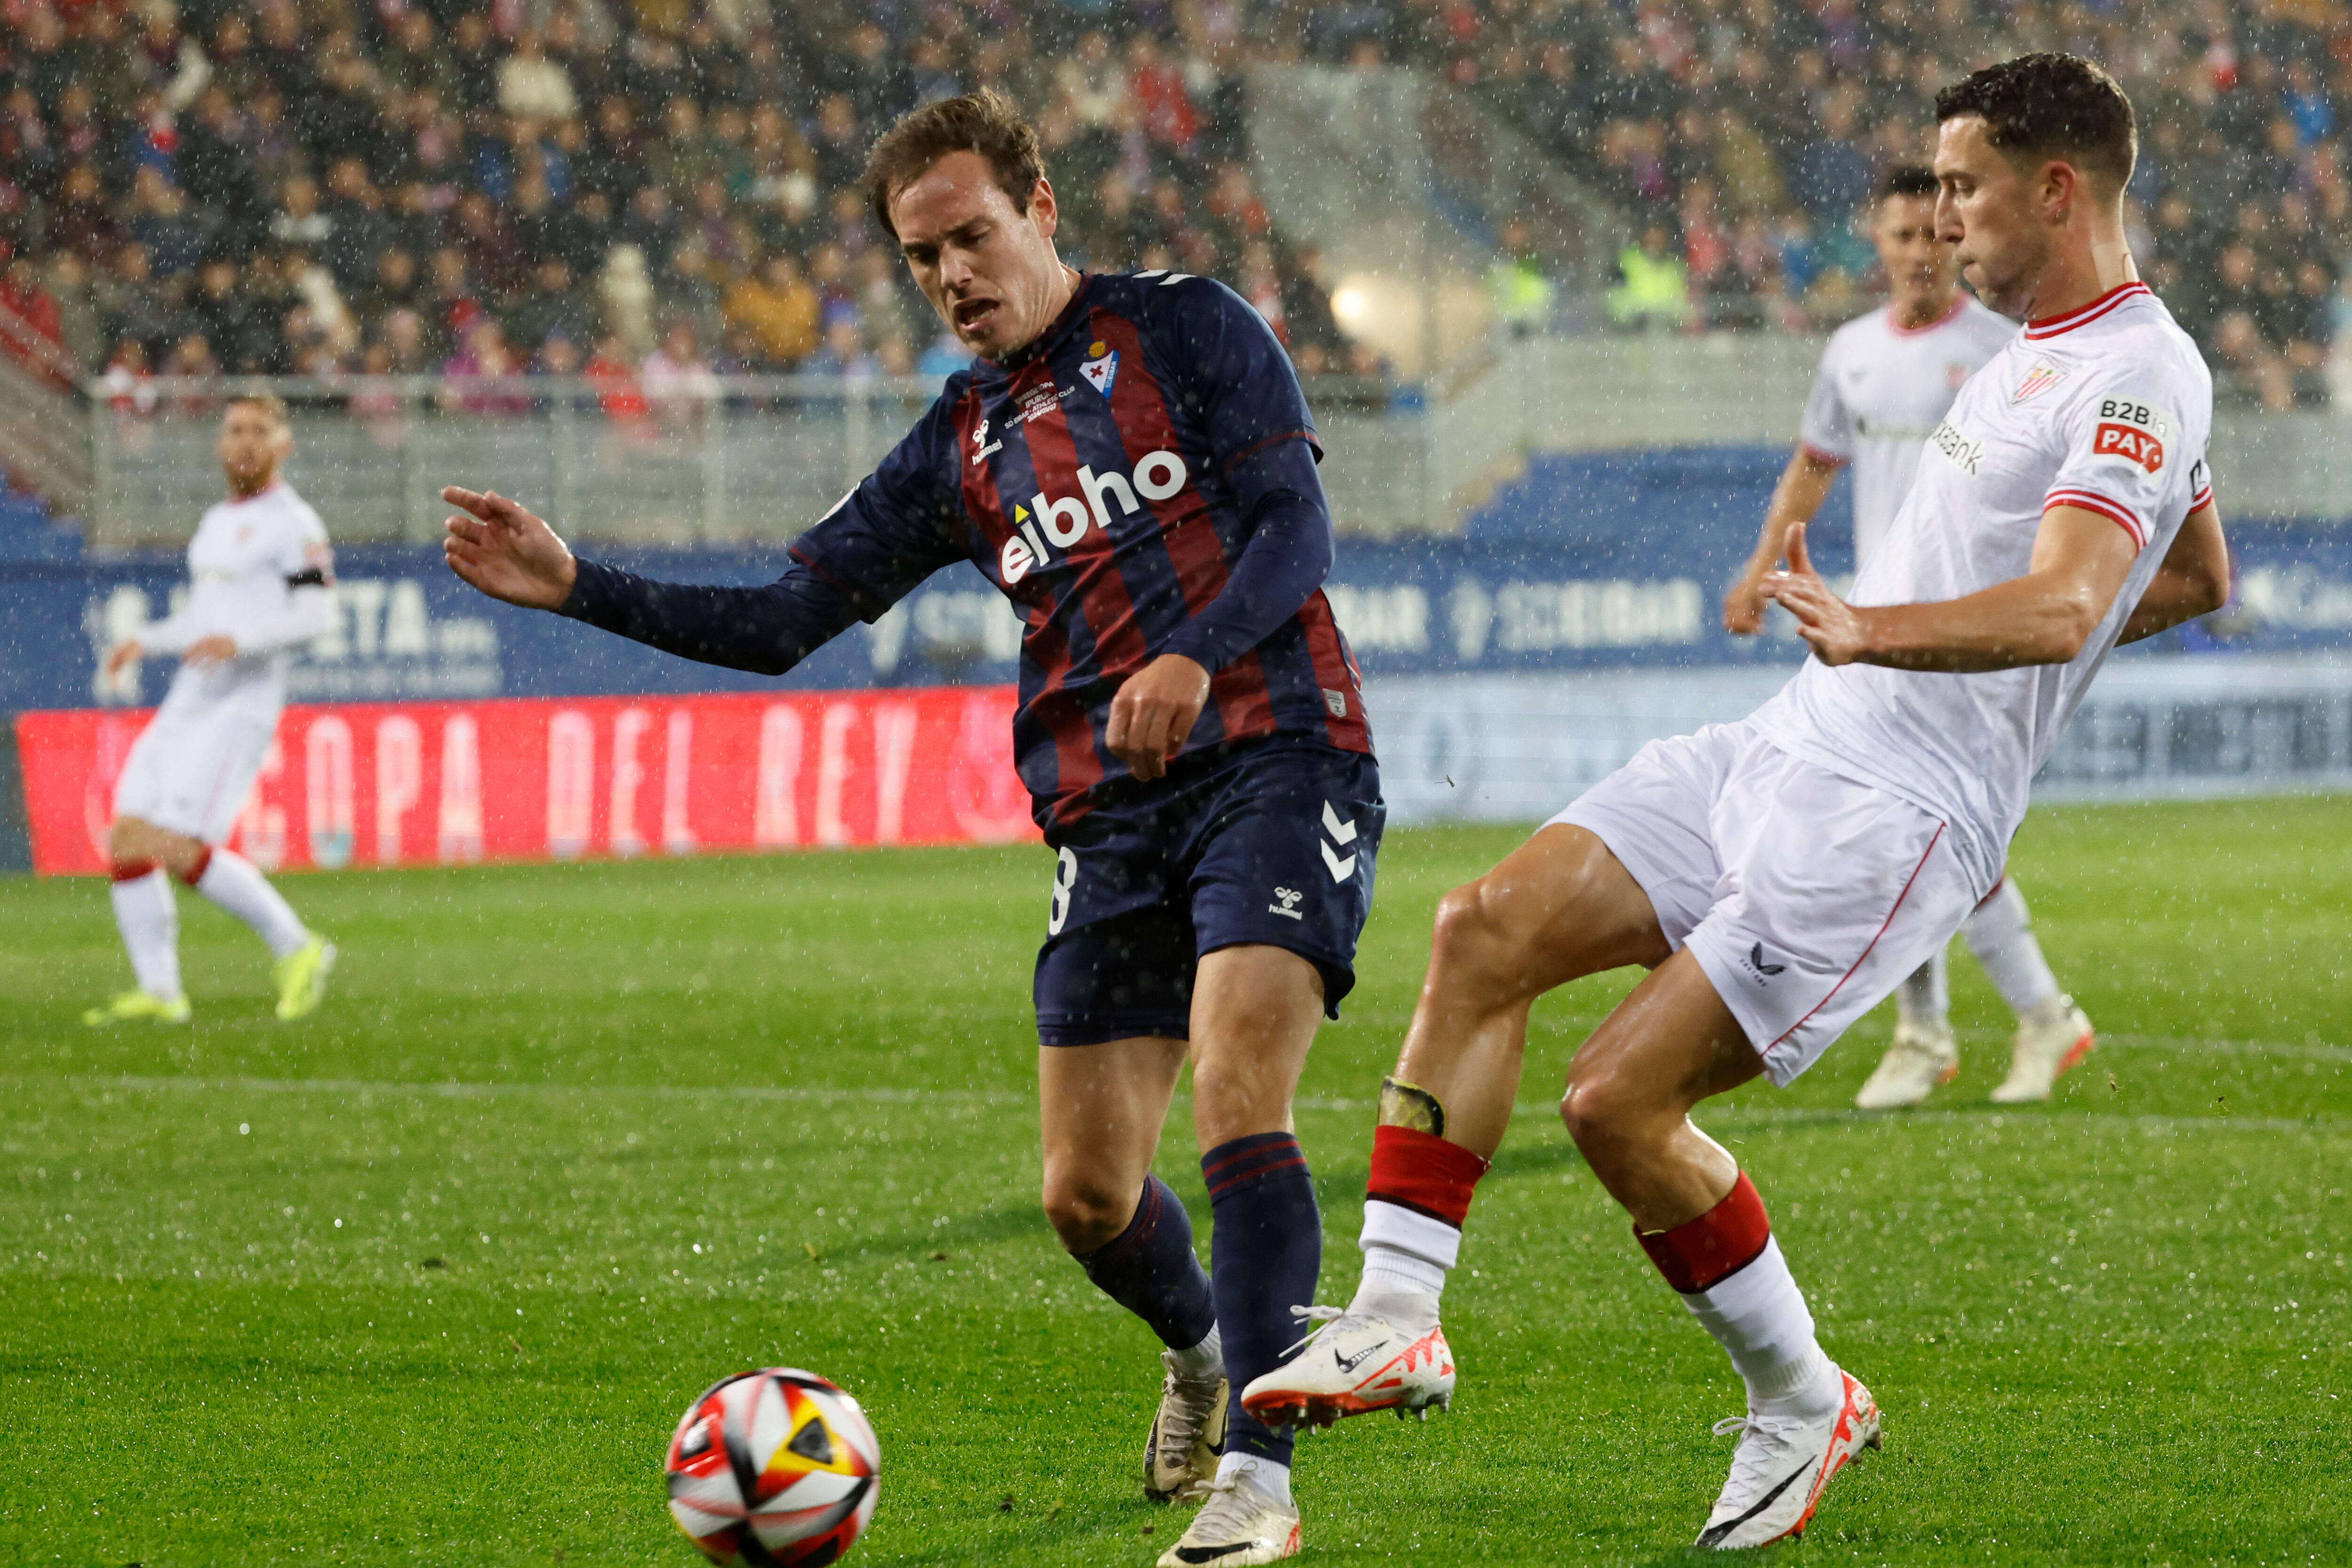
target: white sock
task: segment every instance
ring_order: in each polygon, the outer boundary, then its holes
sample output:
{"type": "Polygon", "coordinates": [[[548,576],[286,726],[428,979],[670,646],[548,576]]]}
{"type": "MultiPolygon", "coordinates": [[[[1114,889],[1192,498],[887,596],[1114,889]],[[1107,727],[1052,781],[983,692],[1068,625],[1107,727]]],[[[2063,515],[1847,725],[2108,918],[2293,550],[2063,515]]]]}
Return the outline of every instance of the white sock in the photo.
{"type": "Polygon", "coordinates": [[[1221,1332],[1213,1323],[1206,1337],[1192,1348],[1171,1351],[1177,1375],[1190,1379],[1202,1379],[1221,1374],[1223,1367],[1221,1332]]]}
{"type": "Polygon", "coordinates": [[[141,990],[158,998],[173,1001],[183,995],[177,944],[178,927],[175,900],[167,873],[159,868],[144,876],[111,883],[110,897],[114,913],[141,990]]]}
{"type": "Polygon", "coordinates": [[[1252,1484],[1288,1504],[1291,1499],[1289,1465],[1235,1450],[1227,1452],[1221,1458],[1216,1479],[1224,1482],[1244,1474],[1252,1484]]]}
{"type": "Polygon", "coordinates": [[[1946,1024],[1949,1012],[1948,972],[1947,952],[1939,948],[1933,956],[1902,982],[1897,994],[1898,1016],[1904,1023],[1931,1026],[1946,1024]]]}
{"type": "Polygon", "coordinates": [[[1438,1325],[1442,1293],[1449,1269],[1457,1262],[1462,1233],[1458,1228],[1414,1210],[1375,1199],[1367,1202],[1360,1246],[1365,1256],[1364,1268],[1350,1310],[1381,1318],[1415,1338],[1438,1325]]]}
{"type": "Polygon", "coordinates": [[[1696,1319],[1724,1348],[1747,1384],[1750,1414],[1814,1420],[1833,1413],[1843,1394],[1835,1368],[1818,1343],[1811,1313],[1774,1238],[1754,1260],[1706,1290],[1682,1297],[1696,1319]]]}
{"type": "Polygon", "coordinates": [[[2015,880],[2007,879],[1963,922],[1962,932],[1973,955],[2013,1012],[2022,1018],[2056,997],[2060,987],[2032,931],[2030,912],[2015,880]]]}
{"type": "Polygon", "coordinates": [[[252,928],[281,961],[302,947],[310,935],[292,909],[249,860],[226,848],[212,849],[206,868],[194,885],[198,891],[252,928]]]}

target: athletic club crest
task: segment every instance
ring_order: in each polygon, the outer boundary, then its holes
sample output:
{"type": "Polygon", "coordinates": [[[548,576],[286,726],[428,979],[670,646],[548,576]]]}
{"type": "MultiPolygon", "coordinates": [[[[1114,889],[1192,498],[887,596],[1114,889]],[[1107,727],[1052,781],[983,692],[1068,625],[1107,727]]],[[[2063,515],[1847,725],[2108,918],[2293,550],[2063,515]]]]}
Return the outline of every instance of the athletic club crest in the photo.
{"type": "Polygon", "coordinates": [[[1084,378],[1106,399],[1110,396],[1118,369],[1118,356],[1116,351],[1110,351],[1103,342],[1097,341],[1089,344],[1089,353],[1096,356],[1082,363],[1079,368],[1084,378]]]}
{"type": "Polygon", "coordinates": [[[2016,406],[2032,399],[2046,392],[2064,379],[2065,373],[2047,363],[2041,363],[2032,368],[2010,396],[2010,405],[2016,406]]]}

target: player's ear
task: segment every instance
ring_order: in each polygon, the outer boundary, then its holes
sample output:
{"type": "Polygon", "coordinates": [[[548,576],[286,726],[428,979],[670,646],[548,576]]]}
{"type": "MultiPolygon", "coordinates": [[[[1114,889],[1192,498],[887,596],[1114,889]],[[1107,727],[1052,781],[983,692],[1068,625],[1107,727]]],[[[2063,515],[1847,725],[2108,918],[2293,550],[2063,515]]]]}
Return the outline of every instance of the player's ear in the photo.
{"type": "Polygon", "coordinates": [[[1055,234],[1058,225],[1058,210],[1055,196],[1049,180],[1041,174],[1036,180],[1030,194],[1028,214],[1041,236],[1050,239],[1055,234]]]}

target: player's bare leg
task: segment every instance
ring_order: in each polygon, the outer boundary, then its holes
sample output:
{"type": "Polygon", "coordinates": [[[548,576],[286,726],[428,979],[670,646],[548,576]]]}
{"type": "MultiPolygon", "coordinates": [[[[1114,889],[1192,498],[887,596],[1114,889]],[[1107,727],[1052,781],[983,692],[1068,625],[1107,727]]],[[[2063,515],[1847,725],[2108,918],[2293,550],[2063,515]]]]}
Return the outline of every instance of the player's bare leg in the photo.
{"type": "Polygon", "coordinates": [[[1691,1106],[1759,1076],[1763,1064],[1692,956],[1669,953],[1646,895],[1592,833],[1558,825],[1441,905],[1428,979],[1396,1074],[1384,1088],[1367,1205],[1364,1279],[1355,1300],[1306,1353],[1245,1388],[1244,1406],[1317,1418],[1446,1401],[1453,1388],[1453,1363],[1436,1318],[1444,1276],[1454,1261],[1472,1193],[1506,1127],[1520,1068],[1528,1007],[1538,994],[1581,974],[1633,963],[1656,966],[1577,1055],[1562,1101],[1562,1115],[1589,1163],[1633,1217],[1643,1247],[1734,1362],[1748,1384],[1748,1413],[1724,1426],[1743,1433],[1731,1476],[1701,1541],[1709,1545],[1757,1544],[1801,1530],[1828,1478],[1878,1431],[1867,1392],[1826,1361],[1754,1191],[1727,1152],[1688,1121],[1691,1106]]]}
{"type": "Polygon", "coordinates": [[[1695,957],[1685,950],[1664,963],[1606,1019],[1572,1061],[1561,1106],[1563,1121],[1595,1174],[1633,1217],[1639,1241],[1692,1312],[1723,1347],[1746,1383],[1747,1410],[1716,1427],[1740,1436],[1730,1475],[1696,1543],[1727,1549],[1764,1545],[1801,1533],[1828,1482],[1846,1463],[1880,1441],[1879,1415],[1867,1389],[1832,1363],[1817,1342],[1809,1309],[1774,1239],[1760,1198],[1732,1156],[1688,1120],[1696,1104],[1760,1076],[1763,1062],[1695,957]]]}
{"type": "Polygon", "coordinates": [[[1153,1159],[1189,1047],[1183,1040],[1147,1036],[1087,1047],[1040,1047],[1039,1075],[1045,1159],[1044,1207],[1059,1237],[1097,1287],[1145,1321],[1164,1342],[1162,1398],[1146,1441],[1146,1492],[1161,1500],[1196,1499],[1208,1493],[1223,1441],[1228,1397],[1211,1285],[1194,1253],[1189,1216],[1176,1194],[1150,1173],[1153,1159]]]}
{"type": "Polygon", "coordinates": [[[1394,1073],[1383,1086],[1363,1233],[1364,1270],[1357,1293],[1344,1314],[1318,1309],[1328,1320],[1311,1350],[1245,1392],[1245,1400],[1276,1417],[1318,1423],[1377,1409],[1415,1410],[1450,1400],[1454,1367],[1438,1320],[1443,1283],[1455,1260],[1472,1190],[1505,1135],[1518,1086],[1529,1009],[1537,995],[1582,975],[1629,964],[1655,965],[1669,952],[1647,897],[1598,837],[1580,826],[1559,825],[1542,829],[1486,876],[1444,896],[1436,912],[1429,968],[1394,1073]]]}
{"type": "Polygon", "coordinates": [[[176,910],[169,882],[176,878],[248,924],[270,947],[276,961],[277,1016],[284,1021],[304,1016],[318,1006],[336,955],[333,946],[310,931],[252,863],[233,852],[131,816],[117,816],[110,830],[113,902],[120,930],[131,954],[140,987],[85,1014],[85,1022],[95,1025],[144,1018],[184,1022],[189,1014],[179,975],[176,910]]]}

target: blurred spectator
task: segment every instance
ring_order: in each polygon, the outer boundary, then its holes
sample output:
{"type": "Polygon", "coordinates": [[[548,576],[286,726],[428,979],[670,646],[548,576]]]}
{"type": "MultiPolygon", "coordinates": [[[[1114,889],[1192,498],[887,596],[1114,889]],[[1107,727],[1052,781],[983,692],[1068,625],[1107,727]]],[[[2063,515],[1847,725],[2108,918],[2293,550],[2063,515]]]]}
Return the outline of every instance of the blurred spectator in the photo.
{"type": "Polygon", "coordinates": [[[728,325],[750,330],[757,342],[760,359],[765,367],[785,369],[795,365],[814,351],[819,339],[820,302],[816,292],[803,278],[790,256],[781,252],[769,258],[759,270],[738,280],[724,300],[723,312],[728,325]]]}
{"type": "Polygon", "coordinates": [[[1680,327],[1693,319],[1686,268],[1672,249],[1667,229],[1654,223],[1645,229],[1639,243],[1622,249],[1618,258],[1621,283],[1608,294],[1608,310],[1612,321],[1622,327],[1680,327]]]}

